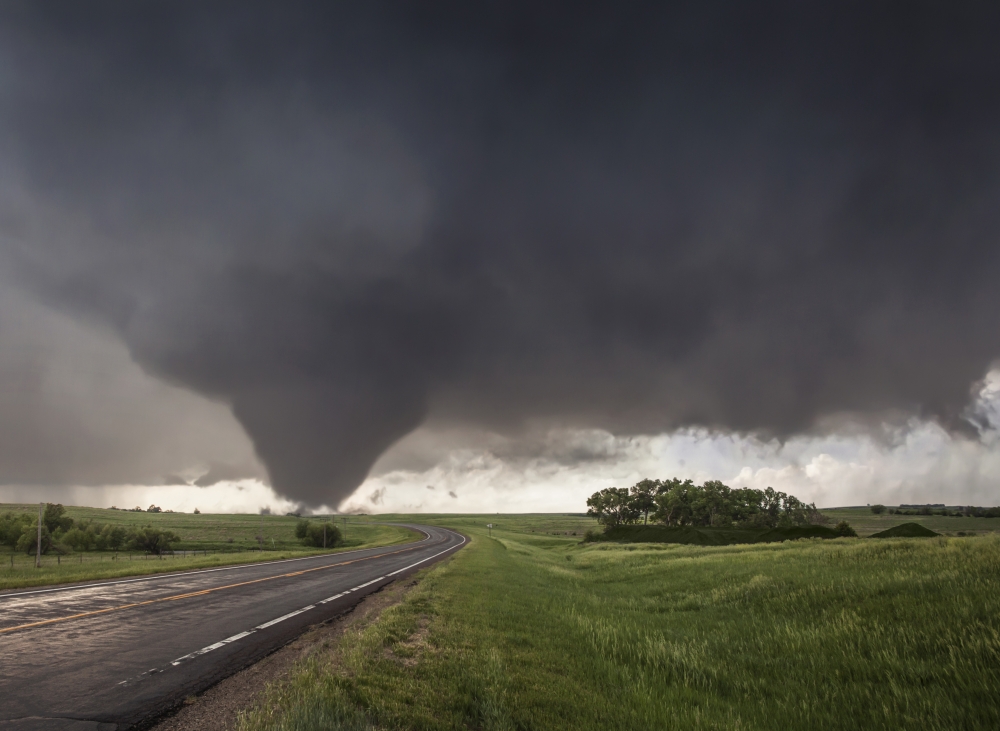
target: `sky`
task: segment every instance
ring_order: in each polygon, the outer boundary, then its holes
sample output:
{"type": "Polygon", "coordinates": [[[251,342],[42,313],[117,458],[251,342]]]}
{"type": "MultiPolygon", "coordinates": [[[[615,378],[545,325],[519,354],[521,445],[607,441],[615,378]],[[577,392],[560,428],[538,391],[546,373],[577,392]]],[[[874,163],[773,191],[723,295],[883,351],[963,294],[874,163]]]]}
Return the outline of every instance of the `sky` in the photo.
{"type": "Polygon", "coordinates": [[[355,6],[303,3],[143,3],[11,2],[0,8],[0,500],[159,505],[183,510],[581,511],[591,491],[648,477],[678,476],[781,489],[821,505],[915,502],[1000,504],[997,433],[1000,428],[1000,84],[999,9],[988,3],[745,3],[703,1],[694,3],[366,3],[355,6]]]}

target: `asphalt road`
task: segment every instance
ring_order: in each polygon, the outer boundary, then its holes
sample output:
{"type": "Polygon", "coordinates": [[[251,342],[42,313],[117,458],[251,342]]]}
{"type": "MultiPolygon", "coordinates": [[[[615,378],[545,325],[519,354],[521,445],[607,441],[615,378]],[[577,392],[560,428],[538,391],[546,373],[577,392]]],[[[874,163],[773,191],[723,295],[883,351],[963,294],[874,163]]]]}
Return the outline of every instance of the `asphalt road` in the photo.
{"type": "Polygon", "coordinates": [[[81,585],[0,593],[0,731],[122,729],[138,726],[287,643],[309,626],[338,615],[370,593],[453,553],[467,540],[457,533],[436,527],[410,526],[426,534],[424,540],[402,545],[266,563],[90,583],[81,585]]]}

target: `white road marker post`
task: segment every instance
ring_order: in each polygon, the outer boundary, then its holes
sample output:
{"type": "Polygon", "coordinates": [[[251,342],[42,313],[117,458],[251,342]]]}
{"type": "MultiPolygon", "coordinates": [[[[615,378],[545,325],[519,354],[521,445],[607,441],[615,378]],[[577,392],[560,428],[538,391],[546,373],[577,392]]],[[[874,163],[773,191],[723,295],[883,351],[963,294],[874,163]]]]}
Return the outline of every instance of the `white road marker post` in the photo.
{"type": "Polygon", "coordinates": [[[36,557],[36,568],[41,568],[41,553],[42,531],[42,524],[44,503],[39,503],[39,512],[37,532],[36,557]]]}

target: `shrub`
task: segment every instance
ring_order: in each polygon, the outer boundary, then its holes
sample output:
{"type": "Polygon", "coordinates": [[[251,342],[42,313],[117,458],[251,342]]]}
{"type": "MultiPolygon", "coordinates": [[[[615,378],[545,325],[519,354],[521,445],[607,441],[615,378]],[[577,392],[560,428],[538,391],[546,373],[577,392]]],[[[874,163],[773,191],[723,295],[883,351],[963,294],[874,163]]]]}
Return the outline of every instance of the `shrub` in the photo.
{"type": "Polygon", "coordinates": [[[302,543],[307,546],[316,547],[333,547],[337,545],[342,541],[342,536],[338,528],[331,523],[327,522],[316,522],[304,521],[306,525],[305,535],[302,539],[302,543]]]}
{"type": "Polygon", "coordinates": [[[309,525],[309,521],[305,519],[302,519],[296,522],[295,530],[295,534],[296,538],[300,539],[304,539],[307,535],[309,525]]]}
{"type": "Polygon", "coordinates": [[[160,554],[170,550],[171,542],[179,541],[180,537],[171,532],[149,526],[137,529],[129,536],[129,544],[133,549],[156,554],[160,554]]]}
{"type": "Polygon", "coordinates": [[[885,512],[886,509],[884,505],[879,504],[875,504],[870,506],[871,512],[874,514],[879,515],[885,512]]]}
{"type": "MultiPolygon", "coordinates": [[[[38,540],[37,532],[38,520],[25,526],[22,533],[17,542],[16,546],[16,550],[24,552],[31,555],[36,553],[38,540]]],[[[41,552],[46,555],[53,545],[50,532],[43,522],[42,531],[41,552]]]]}
{"type": "Polygon", "coordinates": [[[857,537],[857,533],[850,525],[847,521],[840,521],[834,529],[837,535],[841,537],[857,537]]]}

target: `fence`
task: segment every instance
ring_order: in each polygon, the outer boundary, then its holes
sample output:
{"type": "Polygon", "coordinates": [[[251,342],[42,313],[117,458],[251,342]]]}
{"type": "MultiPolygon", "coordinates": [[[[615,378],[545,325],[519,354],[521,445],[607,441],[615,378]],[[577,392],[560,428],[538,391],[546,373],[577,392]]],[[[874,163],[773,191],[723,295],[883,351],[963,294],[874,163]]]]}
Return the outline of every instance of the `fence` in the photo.
{"type": "MultiPolygon", "coordinates": [[[[101,552],[78,552],[70,554],[49,553],[41,557],[42,568],[54,568],[58,567],[109,562],[158,560],[163,561],[179,560],[216,555],[236,554],[241,553],[252,554],[261,552],[259,548],[236,550],[207,549],[167,551],[162,554],[153,554],[135,551],[101,552]]],[[[24,553],[9,553],[0,560],[0,570],[20,570],[35,567],[35,556],[24,553]]],[[[287,550],[278,547],[278,551],[287,550]]]]}

